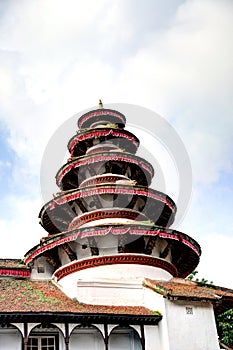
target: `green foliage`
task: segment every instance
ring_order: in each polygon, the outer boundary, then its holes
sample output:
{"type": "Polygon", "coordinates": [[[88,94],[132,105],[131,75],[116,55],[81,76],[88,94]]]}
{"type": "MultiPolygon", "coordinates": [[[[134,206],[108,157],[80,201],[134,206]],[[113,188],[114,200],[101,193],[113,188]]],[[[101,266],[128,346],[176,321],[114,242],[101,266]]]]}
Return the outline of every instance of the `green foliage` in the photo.
{"type": "Polygon", "coordinates": [[[223,343],[231,347],[233,346],[233,309],[231,309],[217,316],[216,319],[217,326],[218,332],[219,337],[223,343]]]}
{"type": "Polygon", "coordinates": [[[156,310],[152,311],[152,313],[153,315],[162,316],[162,314],[159,310],[156,310]]]}
{"type": "Polygon", "coordinates": [[[199,284],[201,286],[208,286],[213,284],[213,281],[208,281],[208,280],[204,278],[200,279],[199,278],[195,278],[198,273],[198,271],[196,270],[192,272],[187,278],[187,279],[192,280],[193,280],[199,284]]]}
{"type": "Polygon", "coordinates": [[[187,278],[187,279],[192,280],[193,280],[196,275],[198,272],[197,270],[193,271],[187,278]]]}

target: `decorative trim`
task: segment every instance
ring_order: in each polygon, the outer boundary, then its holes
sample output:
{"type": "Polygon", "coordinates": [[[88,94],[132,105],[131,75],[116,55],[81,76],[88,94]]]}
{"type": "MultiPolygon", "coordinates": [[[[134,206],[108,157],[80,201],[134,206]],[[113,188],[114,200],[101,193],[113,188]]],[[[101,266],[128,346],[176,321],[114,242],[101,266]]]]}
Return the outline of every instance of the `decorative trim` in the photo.
{"type": "Polygon", "coordinates": [[[0,268],[0,276],[5,276],[22,277],[30,277],[30,270],[14,269],[4,268],[0,268]]]}
{"type": "Polygon", "coordinates": [[[158,315],[125,314],[109,313],[105,313],[95,312],[95,313],[59,312],[54,312],[0,312],[0,323],[11,323],[15,322],[40,323],[46,322],[47,323],[62,323],[67,322],[77,324],[82,324],[86,325],[87,323],[92,324],[123,324],[121,323],[132,324],[157,325],[162,320],[162,316],[158,315]]]}
{"type": "Polygon", "coordinates": [[[80,226],[90,222],[94,220],[97,220],[109,218],[113,218],[128,219],[138,221],[148,220],[148,219],[144,214],[139,212],[135,210],[129,209],[114,208],[108,209],[103,208],[103,209],[96,210],[89,212],[87,212],[81,215],[74,218],[71,222],[68,227],[68,230],[74,230],[79,228],[80,226]]]}
{"type": "Polygon", "coordinates": [[[107,265],[120,264],[132,264],[147,265],[163,269],[170,273],[173,277],[178,276],[178,272],[175,266],[169,262],[165,260],[154,257],[149,257],[145,255],[123,254],[117,254],[119,255],[104,256],[100,256],[73,262],[66,266],[59,268],[54,274],[58,281],[70,274],[80,271],[84,269],[90,268],[107,265]]]}
{"type": "Polygon", "coordinates": [[[101,129],[94,131],[92,130],[82,135],[78,135],[72,138],[68,144],[68,149],[72,156],[74,149],[78,143],[86,140],[91,139],[102,136],[106,136],[113,135],[111,136],[122,138],[132,142],[136,147],[137,148],[139,144],[139,142],[136,137],[132,134],[128,132],[124,131],[117,131],[113,129],[105,130],[99,130],[101,129]]]}
{"type": "Polygon", "coordinates": [[[151,177],[151,179],[154,175],[153,167],[147,162],[143,160],[143,159],[136,156],[123,155],[122,153],[118,154],[115,152],[111,152],[111,154],[102,155],[95,154],[85,158],[81,160],[76,160],[68,163],[63,166],[58,172],[56,176],[56,182],[59,188],[60,186],[61,188],[61,183],[64,176],[74,168],[99,162],[104,161],[104,162],[112,160],[115,161],[125,162],[138,165],[140,167],[148,173],[151,177]]]}
{"type": "Polygon", "coordinates": [[[188,246],[192,249],[199,255],[201,254],[198,254],[198,249],[194,246],[193,246],[191,242],[187,240],[183,237],[182,238],[182,243],[183,243],[187,246],[188,246]]]}
{"type": "Polygon", "coordinates": [[[87,197],[99,194],[125,194],[143,196],[157,200],[167,205],[171,210],[174,215],[176,211],[176,206],[174,202],[167,196],[158,191],[153,190],[142,186],[140,190],[139,187],[140,186],[132,188],[132,186],[122,185],[109,185],[107,186],[96,187],[85,189],[72,191],[72,193],[68,194],[63,194],[62,196],[58,197],[47,203],[44,208],[48,207],[50,210],[54,209],[58,205],[60,205],[82,197],[87,197]]]}
{"type": "Polygon", "coordinates": [[[197,242],[187,235],[177,231],[161,228],[156,229],[152,227],[144,228],[140,228],[138,224],[136,227],[127,225],[127,227],[120,226],[116,227],[112,226],[95,228],[92,227],[88,228],[80,229],[61,234],[60,236],[56,237],[56,241],[53,237],[48,237],[43,244],[43,246],[39,245],[31,249],[27,254],[25,258],[25,263],[28,264],[37,257],[44,253],[46,251],[68,242],[74,241],[79,238],[82,239],[82,238],[98,236],[105,236],[110,233],[114,235],[123,235],[127,233],[132,235],[149,236],[165,238],[174,240],[179,241],[183,244],[188,246],[199,258],[201,254],[201,250],[197,242]]]}
{"type": "Polygon", "coordinates": [[[94,186],[99,185],[108,184],[118,184],[116,185],[122,184],[122,180],[124,183],[124,184],[131,185],[133,186],[138,184],[137,183],[136,180],[132,180],[129,178],[123,175],[108,173],[109,174],[96,175],[87,179],[83,181],[82,182],[79,187],[80,189],[82,188],[94,186]]]}
{"type": "Polygon", "coordinates": [[[94,110],[87,113],[81,116],[78,121],[78,127],[81,128],[82,128],[83,124],[89,119],[94,117],[105,116],[112,116],[118,118],[124,125],[126,122],[126,120],[124,115],[116,111],[107,109],[102,109],[98,110],[94,110]]]}

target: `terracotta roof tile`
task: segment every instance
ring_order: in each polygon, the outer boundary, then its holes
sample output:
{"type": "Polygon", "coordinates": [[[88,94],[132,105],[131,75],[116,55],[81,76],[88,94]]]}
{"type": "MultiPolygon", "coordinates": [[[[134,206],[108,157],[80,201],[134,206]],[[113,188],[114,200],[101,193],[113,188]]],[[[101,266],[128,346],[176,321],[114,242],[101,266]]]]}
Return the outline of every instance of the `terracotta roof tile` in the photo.
{"type": "Polygon", "coordinates": [[[144,285],[149,288],[169,299],[181,299],[197,301],[206,300],[210,301],[214,303],[215,311],[218,314],[227,310],[228,309],[233,308],[233,290],[225,288],[212,285],[202,286],[197,282],[192,281],[179,278],[173,278],[168,281],[162,281],[147,279],[147,277],[144,281],[144,285]]]}
{"type": "Polygon", "coordinates": [[[17,312],[51,312],[92,313],[121,314],[144,315],[153,315],[152,311],[143,307],[110,306],[98,306],[83,304],[69,298],[64,294],[50,281],[34,281],[10,279],[0,279],[0,313],[17,312]]]}
{"type": "Polygon", "coordinates": [[[23,259],[0,259],[0,268],[27,268],[26,266],[22,260],[23,259]]]}

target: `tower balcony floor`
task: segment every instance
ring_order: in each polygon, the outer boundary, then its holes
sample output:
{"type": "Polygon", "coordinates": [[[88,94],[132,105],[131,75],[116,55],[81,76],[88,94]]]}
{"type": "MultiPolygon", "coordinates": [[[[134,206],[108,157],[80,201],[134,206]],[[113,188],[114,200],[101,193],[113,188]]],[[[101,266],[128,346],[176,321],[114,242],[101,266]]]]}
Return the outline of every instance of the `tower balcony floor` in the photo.
{"type": "Polygon", "coordinates": [[[97,128],[91,129],[79,130],[78,134],[77,134],[71,138],[68,144],[68,148],[71,155],[71,157],[83,156],[87,151],[90,148],[96,145],[103,145],[107,142],[111,142],[111,143],[119,148],[123,149],[128,152],[133,154],[136,153],[137,149],[139,145],[139,141],[137,137],[133,134],[128,131],[120,129],[115,128],[108,129],[110,128],[97,128]]]}
{"type": "Polygon", "coordinates": [[[126,254],[139,254],[146,259],[151,257],[161,259],[170,264],[174,265],[177,270],[177,276],[181,277],[185,277],[195,269],[199,261],[201,250],[197,242],[186,234],[174,230],[161,227],[142,224],[135,222],[134,224],[126,225],[99,226],[87,227],[50,236],[43,238],[39,244],[28,251],[25,257],[25,264],[30,264],[36,259],[42,256],[49,257],[55,257],[54,261],[57,262],[53,267],[56,269],[72,261],[75,261],[108,255],[120,256],[126,254]]]}
{"type": "Polygon", "coordinates": [[[161,192],[142,186],[137,186],[121,184],[100,184],[100,185],[92,186],[60,193],[43,207],[39,215],[43,228],[50,234],[55,234],[63,231],[67,231],[70,224],[73,219],[84,213],[94,211],[98,209],[111,209],[115,208],[130,209],[138,211],[145,215],[147,217],[156,225],[168,227],[174,220],[176,211],[176,207],[171,198],[161,192]]]}
{"type": "Polygon", "coordinates": [[[110,151],[112,152],[102,152],[72,159],[60,168],[56,175],[56,183],[61,190],[68,190],[76,188],[85,180],[92,176],[110,173],[124,175],[132,180],[136,180],[140,185],[149,186],[154,175],[154,171],[152,165],[144,159],[132,154],[124,152],[110,151]]]}

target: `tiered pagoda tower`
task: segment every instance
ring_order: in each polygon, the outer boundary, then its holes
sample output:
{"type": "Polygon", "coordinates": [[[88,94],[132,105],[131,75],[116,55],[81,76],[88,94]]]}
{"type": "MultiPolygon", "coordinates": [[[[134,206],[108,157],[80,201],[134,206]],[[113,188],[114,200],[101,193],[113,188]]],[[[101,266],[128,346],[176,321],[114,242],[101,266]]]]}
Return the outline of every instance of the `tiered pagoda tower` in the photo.
{"type": "Polygon", "coordinates": [[[0,259],[0,350],[13,349],[90,350],[94,349],[113,350],[125,349],[132,350],[183,350],[218,350],[219,346],[214,314],[219,314],[233,306],[233,292],[225,288],[202,286],[198,283],[185,278],[198,264],[201,251],[197,242],[187,235],[171,228],[176,212],[176,207],[173,201],[165,194],[150,188],[154,172],[152,165],[145,160],[135,155],[140,143],[137,137],[125,129],[126,118],[123,114],[115,110],[105,108],[100,104],[100,108],[90,111],[79,118],[77,132],[68,143],[70,157],[57,173],[56,181],[60,191],[54,195],[53,199],[43,206],[39,215],[42,227],[47,231],[47,235],[25,255],[24,262],[18,259],[0,259]]]}
{"type": "Polygon", "coordinates": [[[119,298],[126,303],[133,303],[132,292],[127,300],[127,293],[119,294],[120,288],[131,290],[135,283],[146,278],[168,280],[172,277],[185,277],[194,270],[198,263],[201,251],[197,242],[187,235],[170,228],[175,218],[176,210],[175,203],[165,194],[149,187],[154,173],[152,165],[135,154],[139,146],[139,141],[136,136],[125,129],[126,118],[123,114],[115,110],[103,108],[101,102],[99,108],[82,115],[78,121],[78,131],[69,141],[68,146],[70,157],[57,173],[56,182],[60,190],[53,199],[43,206],[39,215],[41,225],[48,232],[47,236],[42,238],[40,244],[29,251],[25,257],[26,264],[38,267],[32,270],[32,278],[41,278],[42,271],[48,279],[49,274],[68,296],[78,298],[79,301],[96,303],[115,304],[119,303],[119,298]],[[119,290],[114,295],[114,290],[119,290]]]}

